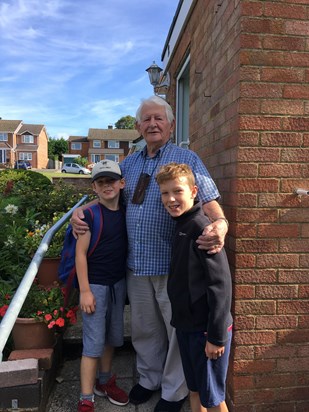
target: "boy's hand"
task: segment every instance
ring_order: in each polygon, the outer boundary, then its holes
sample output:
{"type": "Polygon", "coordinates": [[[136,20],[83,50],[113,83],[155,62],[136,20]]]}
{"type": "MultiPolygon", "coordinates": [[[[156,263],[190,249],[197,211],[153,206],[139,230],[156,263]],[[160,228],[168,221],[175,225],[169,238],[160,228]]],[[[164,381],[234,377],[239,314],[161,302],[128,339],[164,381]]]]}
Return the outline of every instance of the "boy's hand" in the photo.
{"type": "Polygon", "coordinates": [[[204,230],[197,240],[198,245],[199,249],[207,250],[207,253],[212,254],[217,253],[221,251],[224,245],[224,241],[226,233],[227,233],[228,229],[227,223],[222,219],[213,222],[204,228],[204,230]]]}
{"type": "Polygon", "coordinates": [[[96,301],[94,296],[90,290],[88,291],[81,291],[80,294],[80,309],[84,312],[90,314],[95,312],[96,306],[96,301]]]}
{"type": "Polygon", "coordinates": [[[224,346],[220,347],[212,344],[208,341],[207,341],[205,349],[205,353],[206,355],[209,359],[213,359],[215,360],[222,356],[224,354],[225,348],[224,346]]]}
{"type": "Polygon", "coordinates": [[[87,224],[87,223],[82,220],[84,217],[83,209],[80,207],[74,210],[71,218],[70,221],[73,227],[73,235],[77,238],[79,234],[84,234],[89,228],[87,224]]]}

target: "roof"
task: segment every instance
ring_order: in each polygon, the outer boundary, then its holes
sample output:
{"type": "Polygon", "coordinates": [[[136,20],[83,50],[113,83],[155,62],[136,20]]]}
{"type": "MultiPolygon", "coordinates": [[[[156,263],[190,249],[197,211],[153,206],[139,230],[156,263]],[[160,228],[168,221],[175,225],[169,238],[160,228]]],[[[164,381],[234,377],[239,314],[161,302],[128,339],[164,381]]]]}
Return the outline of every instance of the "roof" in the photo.
{"type": "Polygon", "coordinates": [[[18,132],[19,134],[23,134],[27,132],[32,135],[39,135],[44,127],[44,125],[30,124],[23,124],[21,128],[18,132]]]}
{"type": "Polygon", "coordinates": [[[139,134],[137,130],[131,129],[96,129],[90,128],[88,134],[88,139],[91,140],[95,139],[102,140],[111,140],[128,141],[132,141],[139,137],[139,134]]]}
{"type": "Polygon", "coordinates": [[[0,132],[13,133],[19,128],[22,123],[22,120],[2,120],[1,118],[0,123],[0,132]]]}
{"type": "Polygon", "coordinates": [[[87,142],[88,140],[88,138],[84,136],[69,136],[68,141],[71,142],[87,142]]]}

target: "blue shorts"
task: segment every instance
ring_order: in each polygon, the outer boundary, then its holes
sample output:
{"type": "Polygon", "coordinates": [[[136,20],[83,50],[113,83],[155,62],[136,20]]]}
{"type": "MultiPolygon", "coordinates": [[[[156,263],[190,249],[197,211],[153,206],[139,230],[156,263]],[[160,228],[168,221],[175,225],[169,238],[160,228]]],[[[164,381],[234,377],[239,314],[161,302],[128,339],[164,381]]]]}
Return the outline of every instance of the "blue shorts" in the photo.
{"type": "Polygon", "coordinates": [[[82,311],[83,331],[83,356],[92,357],[101,357],[105,344],[115,347],[123,345],[124,325],[123,316],[126,293],[126,286],[125,279],[122,279],[112,286],[106,286],[94,284],[90,284],[91,290],[96,300],[96,311],[90,315],[82,311]]]}
{"type": "Polygon", "coordinates": [[[228,333],[228,342],[225,346],[225,351],[223,355],[216,360],[207,358],[205,352],[207,337],[204,332],[184,332],[176,330],[179,347],[185,376],[188,388],[190,391],[199,393],[201,404],[206,408],[211,408],[217,406],[225,400],[226,379],[228,366],[230,349],[232,334],[232,329],[228,333]]]}

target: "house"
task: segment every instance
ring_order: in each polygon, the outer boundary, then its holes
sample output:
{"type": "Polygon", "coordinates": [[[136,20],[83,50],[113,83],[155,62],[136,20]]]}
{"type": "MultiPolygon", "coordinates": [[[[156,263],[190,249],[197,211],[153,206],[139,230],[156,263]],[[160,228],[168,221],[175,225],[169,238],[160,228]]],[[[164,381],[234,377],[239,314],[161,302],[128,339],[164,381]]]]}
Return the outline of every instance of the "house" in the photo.
{"type": "Polygon", "coordinates": [[[20,120],[4,120],[0,119],[0,164],[13,166],[16,160],[29,160],[33,168],[46,168],[48,163],[48,138],[45,126],[43,125],[29,124],[25,124],[20,120]]]}
{"type": "Polygon", "coordinates": [[[233,311],[234,319],[234,333],[227,387],[227,400],[230,412],[284,411],[309,410],[308,352],[309,312],[308,302],[309,230],[309,105],[309,78],[308,27],[309,6],[307,1],[217,0],[180,0],[162,52],[163,77],[170,79],[170,84],[155,88],[156,93],[162,95],[172,106],[176,115],[176,143],[182,145],[187,145],[202,158],[221,192],[223,209],[230,223],[226,246],[233,277],[234,293],[233,311]],[[304,189],[302,197],[296,193],[296,188],[304,189]]]}
{"type": "Polygon", "coordinates": [[[139,134],[136,130],[126,129],[114,129],[111,125],[106,129],[100,129],[90,128],[87,137],[73,136],[69,136],[69,154],[79,154],[83,157],[86,157],[90,163],[95,163],[103,159],[109,159],[120,163],[129,153],[133,146],[135,141],[139,139],[139,134]]]}

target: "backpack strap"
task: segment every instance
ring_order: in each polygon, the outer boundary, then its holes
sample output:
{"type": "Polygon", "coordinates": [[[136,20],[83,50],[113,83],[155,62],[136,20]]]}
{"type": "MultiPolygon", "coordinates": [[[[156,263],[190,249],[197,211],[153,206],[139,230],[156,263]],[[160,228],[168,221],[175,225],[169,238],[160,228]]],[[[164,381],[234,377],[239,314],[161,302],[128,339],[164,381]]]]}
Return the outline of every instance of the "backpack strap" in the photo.
{"type": "MultiPolygon", "coordinates": [[[[87,254],[87,257],[91,256],[96,248],[98,243],[99,242],[103,227],[103,216],[102,209],[99,204],[94,204],[85,210],[89,210],[93,222],[92,226],[92,230],[90,242],[87,254]]],[[[75,263],[72,269],[69,274],[66,285],[65,306],[67,305],[72,286],[74,281],[76,277],[76,267],[75,263]]]]}

